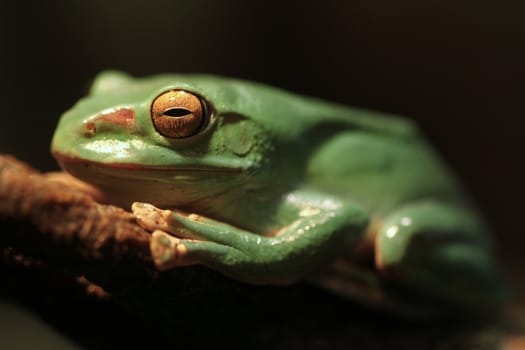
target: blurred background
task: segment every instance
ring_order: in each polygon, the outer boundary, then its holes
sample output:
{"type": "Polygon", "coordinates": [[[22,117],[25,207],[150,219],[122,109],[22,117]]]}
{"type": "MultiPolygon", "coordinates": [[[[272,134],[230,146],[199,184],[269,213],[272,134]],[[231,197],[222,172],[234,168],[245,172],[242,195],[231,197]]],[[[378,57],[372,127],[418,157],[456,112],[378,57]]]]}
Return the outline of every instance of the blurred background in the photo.
{"type": "Polygon", "coordinates": [[[352,105],[403,115],[415,120],[461,178],[494,229],[505,271],[518,281],[523,276],[525,236],[522,221],[525,214],[524,194],[525,106],[525,2],[518,0],[485,1],[463,0],[419,1],[415,0],[301,1],[184,1],[162,0],[134,1],[6,1],[0,5],[1,42],[0,47],[1,71],[0,152],[12,154],[43,170],[57,169],[47,149],[59,115],[85,93],[90,81],[99,70],[110,68],[123,70],[138,76],[164,72],[198,72],[218,74],[259,81],[294,91],[352,105]]]}

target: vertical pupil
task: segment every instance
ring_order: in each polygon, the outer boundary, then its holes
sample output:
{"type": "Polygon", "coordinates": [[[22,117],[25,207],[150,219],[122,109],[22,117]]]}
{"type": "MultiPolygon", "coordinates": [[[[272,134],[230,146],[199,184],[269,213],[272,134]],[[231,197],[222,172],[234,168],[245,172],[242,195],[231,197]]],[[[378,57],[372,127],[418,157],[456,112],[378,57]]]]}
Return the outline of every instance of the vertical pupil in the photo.
{"type": "Polygon", "coordinates": [[[188,110],[184,108],[173,108],[166,110],[163,114],[167,116],[176,117],[182,117],[192,113],[188,110]]]}

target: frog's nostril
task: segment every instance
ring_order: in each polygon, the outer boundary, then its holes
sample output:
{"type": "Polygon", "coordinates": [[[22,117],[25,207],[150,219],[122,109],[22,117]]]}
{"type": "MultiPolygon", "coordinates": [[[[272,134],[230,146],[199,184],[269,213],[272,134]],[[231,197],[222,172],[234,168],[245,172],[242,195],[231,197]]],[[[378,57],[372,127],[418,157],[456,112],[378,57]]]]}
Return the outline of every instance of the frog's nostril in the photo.
{"type": "Polygon", "coordinates": [[[85,137],[89,137],[93,136],[96,132],[96,127],[95,123],[91,121],[87,121],[84,125],[85,126],[84,135],[85,137]]]}

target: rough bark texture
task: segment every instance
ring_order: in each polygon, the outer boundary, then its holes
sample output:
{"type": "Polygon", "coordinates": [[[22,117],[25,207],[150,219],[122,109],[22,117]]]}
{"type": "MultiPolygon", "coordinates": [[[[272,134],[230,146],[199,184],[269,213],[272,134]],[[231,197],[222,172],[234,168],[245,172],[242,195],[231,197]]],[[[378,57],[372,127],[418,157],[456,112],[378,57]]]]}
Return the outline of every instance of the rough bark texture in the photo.
{"type": "Polygon", "coordinates": [[[507,330],[516,331],[516,326],[486,325],[466,325],[455,321],[411,322],[367,309],[306,285],[298,285],[284,288],[247,286],[227,279],[211,271],[198,267],[180,268],[162,274],[154,271],[149,251],[149,234],[137,225],[129,212],[110,205],[101,205],[85,194],[51,180],[37,171],[9,156],[0,156],[0,295],[4,298],[25,304],[82,346],[96,348],[169,346],[173,347],[226,346],[231,348],[330,349],[498,349],[505,345],[509,349],[520,349],[524,338],[507,336],[507,330]]]}

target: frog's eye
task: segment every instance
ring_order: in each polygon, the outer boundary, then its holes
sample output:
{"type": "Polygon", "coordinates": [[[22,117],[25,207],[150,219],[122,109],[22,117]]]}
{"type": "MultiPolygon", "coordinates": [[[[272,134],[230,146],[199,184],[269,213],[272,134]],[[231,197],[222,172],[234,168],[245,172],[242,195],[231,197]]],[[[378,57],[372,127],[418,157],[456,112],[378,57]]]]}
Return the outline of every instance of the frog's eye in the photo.
{"type": "Polygon", "coordinates": [[[184,138],[192,136],[198,133],[205,125],[208,118],[205,104],[201,98],[188,91],[182,90],[170,90],[159,95],[153,102],[151,108],[151,117],[156,130],[163,135],[172,138],[184,138]]]}

